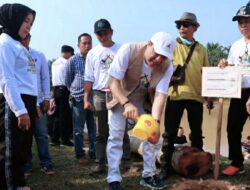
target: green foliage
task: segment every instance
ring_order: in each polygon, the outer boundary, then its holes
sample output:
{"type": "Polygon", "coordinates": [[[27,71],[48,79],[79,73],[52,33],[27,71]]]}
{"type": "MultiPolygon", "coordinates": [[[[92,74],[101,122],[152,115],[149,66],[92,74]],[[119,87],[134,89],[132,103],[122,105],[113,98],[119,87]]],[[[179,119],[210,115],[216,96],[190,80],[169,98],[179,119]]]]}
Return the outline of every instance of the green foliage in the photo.
{"type": "Polygon", "coordinates": [[[225,58],[227,58],[229,52],[230,46],[228,47],[224,47],[218,43],[207,43],[207,47],[209,62],[210,66],[217,66],[218,63],[220,59],[225,58]]]}

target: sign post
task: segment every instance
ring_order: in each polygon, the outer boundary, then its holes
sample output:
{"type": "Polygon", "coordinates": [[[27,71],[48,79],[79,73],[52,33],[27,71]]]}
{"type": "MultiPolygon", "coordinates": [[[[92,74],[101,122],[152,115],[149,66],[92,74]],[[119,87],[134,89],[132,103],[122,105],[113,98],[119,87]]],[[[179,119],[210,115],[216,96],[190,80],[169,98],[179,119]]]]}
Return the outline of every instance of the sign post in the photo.
{"type": "Polygon", "coordinates": [[[215,152],[214,178],[214,179],[218,179],[219,175],[219,166],[220,154],[221,134],[222,121],[223,113],[223,102],[225,97],[230,98],[240,98],[241,96],[241,74],[240,70],[236,67],[227,67],[223,69],[221,69],[217,67],[203,67],[202,74],[202,96],[209,97],[218,97],[219,99],[219,105],[218,110],[216,139],[215,152]]]}
{"type": "Polygon", "coordinates": [[[214,164],[215,162],[214,169],[214,179],[218,179],[219,175],[219,168],[220,152],[221,136],[222,119],[223,113],[223,103],[224,99],[223,98],[219,98],[218,112],[217,123],[216,141],[215,150],[215,160],[214,164]]]}

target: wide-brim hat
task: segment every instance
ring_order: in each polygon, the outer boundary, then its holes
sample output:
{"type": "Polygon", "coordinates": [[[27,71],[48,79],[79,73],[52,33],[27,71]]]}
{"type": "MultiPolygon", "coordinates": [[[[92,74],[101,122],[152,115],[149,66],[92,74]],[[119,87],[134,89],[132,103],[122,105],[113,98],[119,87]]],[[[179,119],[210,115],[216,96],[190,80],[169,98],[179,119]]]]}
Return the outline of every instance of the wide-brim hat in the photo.
{"type": "Polygon", "coordinates": [[[175,21],[176,25],[177,24],[181,22],[187,22],[192,24],[198,27],[201,25],[198,23],[198,22],[195,14],[188,12],[184,12],[180,18],[180,19],[175,21]]]}
{"type": "Polygon", "coordinates": [[[250,6],[243,6],[237,11],[236,15],[232,18],[232,21],[236,21],[240,19],[241,18],[250,18],[250,6]]]}

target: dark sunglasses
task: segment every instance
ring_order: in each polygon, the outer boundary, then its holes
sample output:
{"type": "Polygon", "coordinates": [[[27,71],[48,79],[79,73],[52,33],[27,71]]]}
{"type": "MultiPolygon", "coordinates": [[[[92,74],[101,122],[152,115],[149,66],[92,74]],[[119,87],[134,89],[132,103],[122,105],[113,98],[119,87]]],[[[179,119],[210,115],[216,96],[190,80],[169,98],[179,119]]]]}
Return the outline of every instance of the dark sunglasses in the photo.
{"type": "Polygon", "coordinates": [[[179,22],[181,23],[177,23],[176,26],[177,29],[180,29],[182,25],[184,28],[187,28],[191,26],[192,25],[194,25],[188,22],[179,22]]]}

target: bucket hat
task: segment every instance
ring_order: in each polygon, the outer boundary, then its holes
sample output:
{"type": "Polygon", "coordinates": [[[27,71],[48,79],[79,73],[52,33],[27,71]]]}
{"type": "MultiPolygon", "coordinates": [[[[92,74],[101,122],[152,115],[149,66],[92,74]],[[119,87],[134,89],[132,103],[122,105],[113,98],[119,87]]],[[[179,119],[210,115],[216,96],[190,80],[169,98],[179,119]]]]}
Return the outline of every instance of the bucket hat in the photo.
{"type": "Polygon", "coordinates": [[[200,25],[197,20],[196,15],[193,13],[188,12],[184,12],[180,18],[180,19],[175,21],[176,25],[177,24],[181,22],[188,22],[198,27],[200,26],[200,25]]]}

